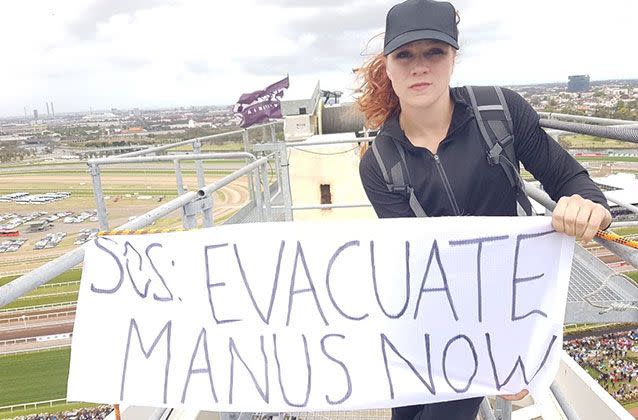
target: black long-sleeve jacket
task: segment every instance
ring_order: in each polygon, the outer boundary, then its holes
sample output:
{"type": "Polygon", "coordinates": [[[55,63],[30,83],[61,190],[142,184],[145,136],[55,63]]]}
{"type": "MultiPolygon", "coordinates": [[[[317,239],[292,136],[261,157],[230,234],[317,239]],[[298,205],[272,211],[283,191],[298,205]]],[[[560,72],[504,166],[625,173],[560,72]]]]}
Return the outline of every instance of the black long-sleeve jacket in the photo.
{"type": "MultiPolygon", "coordinates": [[[[453,88],[449,91],[455,104],[451,123],[445,138],[438,147],[437,154],[433,154],[426,148],[413,146],[399,126],[398,115],[392,115],[381,128],[377,136],[387,136],[396,139],[405,150],[406,160],[415,194],[426,213],[430,216],[472,215],[479,216],[507,216],[516,215],[516,201],[506,174],[500,165],[490,165],[486,157],[487,147],[481,135],[465,88],[453,88]]],[[[509,89],[502,89],[512,117],[516,157],[535,178],[541,182],[546,191],[555,202],[562,196],[577,194],[607,207],[607,200],[590,178],[586,170],[539,126],[539,116],[521,96],[509,89]]],[[[365,191],[379,218],[415,216],[405,196],[397,192],[389,192],[378,164],[370,148],[361,159],[359,170],[365,191]]]]}

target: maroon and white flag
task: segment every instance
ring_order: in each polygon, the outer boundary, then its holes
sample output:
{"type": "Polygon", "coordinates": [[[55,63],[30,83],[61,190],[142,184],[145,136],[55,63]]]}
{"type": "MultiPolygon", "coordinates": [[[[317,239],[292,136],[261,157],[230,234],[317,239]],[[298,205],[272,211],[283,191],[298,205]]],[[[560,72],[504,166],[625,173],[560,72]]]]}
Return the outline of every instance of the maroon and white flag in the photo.
{"type": "Polygon", "coordinates": [[[289,75],[285,78],[269,86],[264,89],[241,95],[234,107],[234,112],[240,121],[239,125],[244,128],[248,127],[255,124],[268,121],[271,118],[282,118],[281,106],[280,101],[283,96],[284,92],[289,86],[289,75]]]}

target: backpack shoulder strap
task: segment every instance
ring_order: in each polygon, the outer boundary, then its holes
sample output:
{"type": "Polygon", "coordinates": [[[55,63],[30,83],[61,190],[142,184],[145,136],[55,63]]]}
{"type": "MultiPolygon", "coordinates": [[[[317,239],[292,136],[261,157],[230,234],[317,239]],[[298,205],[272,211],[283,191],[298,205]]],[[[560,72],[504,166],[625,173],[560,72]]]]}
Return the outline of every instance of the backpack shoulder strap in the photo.
{"type": "Polygon", "coordinates": [[[404,194],[408,199],[410,207],[417,217],[426,217],[427,215],[416,198],[411,182],[404,151],[402,147],[392,138],[381,135],[377,135],[371,146],[375,158],[380,168],[387,187],[389,192],[404,194]]]}
{"type": "Polygon", "coordinates": [[[512,188],[516,190],[519,215],[531,215],[533,210],[525,191],[523,181],[520,176],[518,161],[515,154],[512,118],[506,101],[500,87],[492,86],[466,86],[467,91],[483,139],[487,146],[487,159],[491,165],[500,165],[505,173],[512,188]]]}

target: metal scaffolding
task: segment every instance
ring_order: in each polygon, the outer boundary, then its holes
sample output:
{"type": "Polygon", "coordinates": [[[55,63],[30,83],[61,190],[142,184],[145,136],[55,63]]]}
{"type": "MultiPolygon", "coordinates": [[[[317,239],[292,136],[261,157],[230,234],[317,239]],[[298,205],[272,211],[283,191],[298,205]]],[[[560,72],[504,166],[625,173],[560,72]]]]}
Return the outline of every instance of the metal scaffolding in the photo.
{"type": "MultiPolygon", "coordinates": [[[[225,223],[244,223],[282,220],[292,221],[296,210],[370,206],[363,203],[294,206],[290,186],[288,149],[318,145],[349,143],[366,143],[373,140],[369,137],[322,142],[284,143],[276,140],[275,124],[256,127],[262,130],[262,140],[250,147],[248,130],[241,130],[154,147],[113,157],[88,160],[101,229],[110,229],[101,178],[101,168],[105,165],[141,162],[173,162],[178,197],[116,228],[119,229],[140,229],[176,210],[181,209],[183,226],[190,229],[197,226],[196,216],[202,215],[203,227],[213,226],[213,196],[215,192],[239,178],[247,175],[251,200],[225,223]],[[203,161],[216,159],[240,159],[245,161],[245,165],[231,174],[207,185],[203,161]],[[230,135],[242,136],[245,152],[221,153],[202,153],[202,143],[230,135]],[[181,164],[185,161],[195,161],[198,186],[198,191],[184,191],[181,164]],[[192,153],[155,157],[155,153],[190,144],[194,148],[192,153]],[[274,183],[270,179],[274,172],[274,183]],[[270,136],[265,132],[270,128],[270,136]]],[[[571,279],[566,321],[573,323],[579,322],[638,321],[638,311],[600,314],[600,310],[591,305],[592,292],[600,288],[592,301],[603,304],[638,301],[638,290],[635,285],[620,278],[611,278],[611,270],[584,250],[577,246],[571,279]]],[[[82,262],[85,248],[80,247],[0,287],[0,308],[82,262]]],[[[629,126],[632,122],[550,114],[540,121],[542,127],[595,135],[627,141],[638,142],[638,129],[629,126]],[[556,121],[558,118],[575,120],[579,122],[556,121]],[[608,124],[601,126],[584,123],[608,124]]],[[[222,420],[275,418],[284,419],[389,419],[389,410],[371,410],[354,412],[308,413],[221,413],[222,420]]],[[[485,400],[481,407],[481,418],[508,420],[511,413],[511,404],[497,397],[493,407],[485,400]]],[[[634,266],[638,268],[638,252],[598,238],[599,243],[634,266]]],[[[543,191],[528,184],[526,188],[530,197],[551,210],[555,205],[543,191]]],[[[578,418],[555,384],[551,390],[569,420],[578,418]]],[[[172,410],[156,409],[148,418],[171,418],[172,410]]],[[[637,210],[631,203],[617,203],[633,211],[637,210]]]]}

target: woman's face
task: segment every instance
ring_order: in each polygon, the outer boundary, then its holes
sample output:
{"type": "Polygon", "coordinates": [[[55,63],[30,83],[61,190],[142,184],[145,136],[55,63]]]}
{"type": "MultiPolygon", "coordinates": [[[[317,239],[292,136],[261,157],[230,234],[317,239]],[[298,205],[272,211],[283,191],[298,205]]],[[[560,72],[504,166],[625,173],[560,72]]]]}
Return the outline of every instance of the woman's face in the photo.
{"type": "Polygon", "coordinates": [[[423,108],[427,108],[437,101],[444,94],[448,94],[450,80],[454,65],[456,50],[446,43],[432,40],[419,40],[405,45],[394,51],[386,57],[386,72],[392,84],[394,90],[402,105],[423,108]]]}

